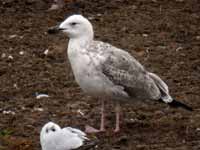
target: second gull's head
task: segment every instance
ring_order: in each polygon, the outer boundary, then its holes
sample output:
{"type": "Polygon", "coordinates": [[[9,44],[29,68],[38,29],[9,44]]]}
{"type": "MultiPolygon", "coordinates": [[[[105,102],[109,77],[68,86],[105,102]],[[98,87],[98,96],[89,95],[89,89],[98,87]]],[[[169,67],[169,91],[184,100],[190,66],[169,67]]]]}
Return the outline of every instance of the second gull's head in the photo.
{"type": "Polygon", "coordinates": [[[42,129],[40,135],[41,140],[47,136],[48,134],[52,134],[60,130],[61,130],[60,126],[52,122],[49,122],[45,124],[42,129]]]}

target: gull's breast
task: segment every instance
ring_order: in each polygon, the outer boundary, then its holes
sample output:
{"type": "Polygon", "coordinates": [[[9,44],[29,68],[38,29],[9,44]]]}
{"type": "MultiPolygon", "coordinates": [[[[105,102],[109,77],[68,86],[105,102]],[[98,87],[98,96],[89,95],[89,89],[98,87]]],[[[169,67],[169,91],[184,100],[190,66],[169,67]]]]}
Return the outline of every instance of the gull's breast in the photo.
{"type": "Polygon", "coordinates": [[[101,95],[106,93],[106,88],[104,87],[108,87],[108,84],[99,73],[99,71],[97,67],[100,62],[97,60],[99,59],[92,56],[86,52],[81,52],[83,53],[69,54],[68,52],[68,55],[71,65],[75,78],[76,81],[84,92],[89,94],[90,95],[101,95]]]}

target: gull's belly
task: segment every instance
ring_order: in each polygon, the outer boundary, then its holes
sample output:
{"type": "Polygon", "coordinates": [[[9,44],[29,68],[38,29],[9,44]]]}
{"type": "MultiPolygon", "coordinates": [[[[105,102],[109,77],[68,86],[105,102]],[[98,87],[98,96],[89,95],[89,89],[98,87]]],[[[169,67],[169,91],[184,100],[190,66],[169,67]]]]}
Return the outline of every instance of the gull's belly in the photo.
{"type": "Polygon", "coordinates": [[[109,86],[109,84],[103,78],[103,77],[98,74],[98,71],[95,65],[87,55],[80,55],[75,58],[76,59],[71,59],[70,61],[75,78],[76,81],[84,92],[90,95],[94,95],[96,96],[104,94],[104,95],[106,94],[106,90],[109,86]]]}
{"type": "Polygon", "coordinates": [[[93,74],[89,73],[87,73],[82,76],[75,76],[76,80],[80,86],[82,90],[86,93],[90,95],[94,95],[98,96],[99,95],[106,94],[105,86],[106,88],[104,81],[98,77],[97,77],[92,73],[93,74]]]}

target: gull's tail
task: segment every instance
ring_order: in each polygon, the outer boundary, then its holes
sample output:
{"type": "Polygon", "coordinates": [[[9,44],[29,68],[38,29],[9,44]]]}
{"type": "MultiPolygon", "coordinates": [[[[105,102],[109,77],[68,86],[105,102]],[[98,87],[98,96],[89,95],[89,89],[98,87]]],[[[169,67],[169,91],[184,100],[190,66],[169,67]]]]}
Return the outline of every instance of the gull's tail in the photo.
{"type": "MultiPolygon", "coordinates": [[[[189,111],[193,111],[192,107],[189,106],[181,102],[174,99],[173,98],[172,102],[166,103],[171,107],[178,108],[182,108],[189,111]]],[[[160,102],[165,102],[161,99],[159,99],[160,102]]]]}
{"type": "Polygon", "coordinates": [[[77,134],[78,137],[85,140],[89,140],[86,136],[86,135],[87,134],[82,131],[78,129],[70,127],[68,127],[64,128],[70,131],[75,134],[77,134]]]}
{"type": "Polygon", "coordinates": [[[164,81],[159,77],[156,74],[152,73],[148,72],[150,73],[148,73],[151,78],[152,78],[159,89],[161,93],[161,99],[160,97],[159,101],[167,103],[169,106],[177,108],[180,107],[185,109],[189,111],[190,111],[194,110],[189,106],[187,106],[187,105],[176,100],[171,97],[169,93],[168,87],[164,81]]]}
{"type": "Polygon", "coordinates": [[[76,150],[89,150],[94,148],[95,149],[96,144],[97,146],[98,141],[90,141],[86,143],[83,144],[85,145],[83,145],[79,148],[76,150]]]}

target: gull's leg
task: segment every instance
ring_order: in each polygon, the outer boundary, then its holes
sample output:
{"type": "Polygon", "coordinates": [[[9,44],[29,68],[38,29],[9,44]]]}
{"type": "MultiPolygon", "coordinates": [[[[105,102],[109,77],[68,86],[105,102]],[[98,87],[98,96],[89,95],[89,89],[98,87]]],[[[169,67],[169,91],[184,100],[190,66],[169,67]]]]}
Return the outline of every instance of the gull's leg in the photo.
{"type": "Polygon", "coordinates": [[[101,119],[100,130],[94,128],[88,125],[85,126],[85,132],[88,133],[93,133],[104,132],[105,130],[105,113],[104,104],[104,100],[101,100],[101,119]]]}
{"type": "Polygon", "coordinates": [[[120,110],[121,107],[119,103],[117,101],[116,107],[115,105],[116,117],[116,124],[114,132],[115,132],[115,133],[120,131],[120,112],[121,108],[120,110]]]}
{"type": "Polygon", "coordinates": [[[101,100],[101,120],[100,131],[103,132],[105,131],[105,107],[104,100],[101,100]]]}

